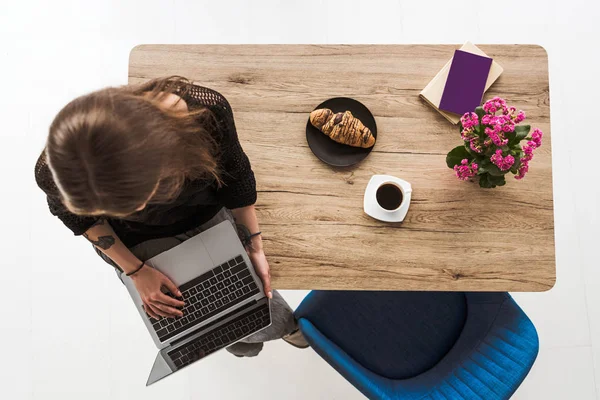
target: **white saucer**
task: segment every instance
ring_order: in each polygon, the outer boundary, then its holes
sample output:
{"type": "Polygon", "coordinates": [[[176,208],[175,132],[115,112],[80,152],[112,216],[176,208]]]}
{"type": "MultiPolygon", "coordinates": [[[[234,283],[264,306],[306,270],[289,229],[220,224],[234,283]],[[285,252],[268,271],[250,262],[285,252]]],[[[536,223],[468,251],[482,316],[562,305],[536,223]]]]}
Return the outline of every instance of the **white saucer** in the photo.
{"type": "Polygon", "coordinates": [[[410,204],[412,189],[410,183],[399,178],[389,175],[374,175],[370,180],[365,191],[364,200],[364,212],[371,217],[384,222],[402,222],[407,214],[410,204]],[[402,203],[398,209],[394,211],[389,211],[384,209],[377,203],[376,196],[376,192],[379,186],[386,182],[392,182],[397,184],[402,188],[403,194],[403,199],[402,203]]]}

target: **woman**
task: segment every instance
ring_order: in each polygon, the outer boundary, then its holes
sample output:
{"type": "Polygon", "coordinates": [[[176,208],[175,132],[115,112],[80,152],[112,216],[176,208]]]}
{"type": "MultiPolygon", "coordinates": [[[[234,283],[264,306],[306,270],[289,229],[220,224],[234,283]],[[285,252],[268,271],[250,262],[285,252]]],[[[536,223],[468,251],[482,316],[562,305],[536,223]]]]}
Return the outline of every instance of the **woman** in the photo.
{"type": "Polygon", "coordinates": [[[290,308],[277,292],[271,290],[269,265],[265,256],[254,206],[256,199],[255,178],[248,159],[239,143],[230,106],[224,97],[215,91],[191,84],[183,78],[171,77],[151,81],[143,85],[108,88],[77,98],[60,111],[51,125],[46,147],[37,162],[35,174],[38,185],[46,193],[50,211],[77,235],[82,235],[91,242],[102,259],[133,279],[148,314],[153,318],[182,316],[183,301],[164,294],[160,288],[165,287],[176,297],[181,295],[177,287],[158,270],[145,266],[144,261],[225,220],[236,224],[249,256],[268,296],[272,299],[272,326],[227,349],[238,356],[255,356],[261,351],[264,341],[283,337],[292,344],[305,347],[290,308]]]}

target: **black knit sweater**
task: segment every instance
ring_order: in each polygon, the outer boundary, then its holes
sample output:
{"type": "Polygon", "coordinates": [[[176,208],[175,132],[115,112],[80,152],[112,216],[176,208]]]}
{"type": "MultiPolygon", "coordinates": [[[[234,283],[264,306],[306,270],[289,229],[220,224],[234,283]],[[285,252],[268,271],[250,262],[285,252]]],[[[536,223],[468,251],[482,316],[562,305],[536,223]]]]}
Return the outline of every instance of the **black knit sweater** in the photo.
{"type": "MultiPolygon", "coordinates": [[[[234,122],[232,109],[226,99],[219,93],[210,89],[191,84],[182,96],[191,110],[206,106],[214,115],[218,123],[218,128],[213,134],[220,148],[218,160],[223,185],[219,188],[215,181],[187,181],[179,197],[169,204],[152,204],[132,216],[131,220],[120,218],[107,218],[115,232],[127,247],[131,247],[146,240],[162,237],[177,235],[200,225],[212,218],[223,207],[234,209],[254,204],[256,200],[256,186],[255,179],[250,163],[239,142],[234,122]]],[[[35,166],[35,175],[38,186],[46,193],[48,205],[51,213],[56,216],[76,235],[81,235],[97,221],[98,217],[76,215],[68,211],[61,201],[60,194],[54,181],[45,159],[45,152],[42,152],[35,166]]]]}

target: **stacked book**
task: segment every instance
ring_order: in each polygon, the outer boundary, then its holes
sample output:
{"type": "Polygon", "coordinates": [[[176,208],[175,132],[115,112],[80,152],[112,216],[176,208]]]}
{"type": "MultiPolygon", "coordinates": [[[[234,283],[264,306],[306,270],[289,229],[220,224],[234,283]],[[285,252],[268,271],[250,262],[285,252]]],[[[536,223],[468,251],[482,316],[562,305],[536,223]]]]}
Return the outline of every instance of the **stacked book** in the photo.
{"type": "Polygon", "coordinates": [[[471,112],[480,105],[485,91],[496,81],[503,71],[502,67],[490,58],[480,49],[468,41],[460,49],[455,51],[454,56],[421,92],[420,96],[452,123],[457,124],[464,112],[471,112]]]}

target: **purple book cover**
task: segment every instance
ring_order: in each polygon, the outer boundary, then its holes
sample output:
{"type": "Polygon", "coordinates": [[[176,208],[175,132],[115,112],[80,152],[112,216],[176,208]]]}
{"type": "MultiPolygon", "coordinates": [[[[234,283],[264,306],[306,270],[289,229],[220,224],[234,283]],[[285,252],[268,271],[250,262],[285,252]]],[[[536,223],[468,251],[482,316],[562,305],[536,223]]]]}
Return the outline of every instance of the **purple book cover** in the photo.
{"type": "Polygon", "coordinates": [[[456,50],[454,55],[440,103],[439,109],[461,115],[467,112],[473,112],[476,107],[480,106],[485,91],[485,87],[492,62],[491,58],[485,57],[459,50],[456,50]]]}

